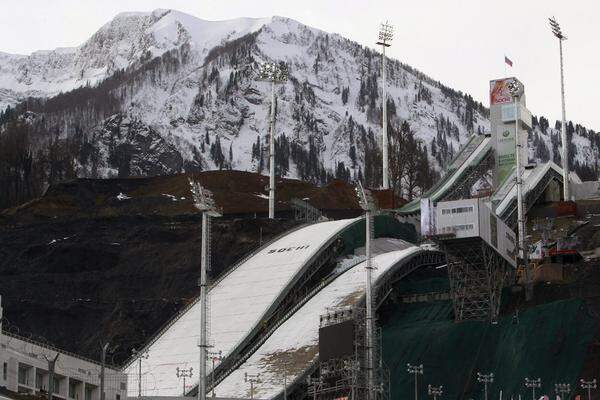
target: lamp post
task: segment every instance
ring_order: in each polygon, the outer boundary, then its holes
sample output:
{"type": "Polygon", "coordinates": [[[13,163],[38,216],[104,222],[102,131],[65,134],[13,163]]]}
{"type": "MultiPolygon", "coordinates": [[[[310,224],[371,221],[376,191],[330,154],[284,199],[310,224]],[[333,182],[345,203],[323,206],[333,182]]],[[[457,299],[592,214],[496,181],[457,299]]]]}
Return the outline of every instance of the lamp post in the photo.
{"type": "Polygon", "coordinates": [[[571,390],[571,388],[570,384],[566,383],[559,383],[555,384],[555,390],[556,394],[560,396],[561,400],[566,400],[564,396],[565,395],[569,394],[571,390]]]}
{"type": "Polygon", "coordinates": [[[514,105],[516,154],[516,176],[517,198],[518,229],[519,237],[519,255],[526,269],[526,274],[528,269],[527,252],[525,244],[525,225],[523,199],[522,184],[522,167],[521,154],[522,148],[519,130],[519,111],[520,99],[523,94],[523,85],[514,78],[512,81],[508,83],[508,89],[513,99],[514,105]]]}
{"type": "Polygon", "coordinates": [[[562,144],[563,148],[562,157],[563,175],[564,201],[570,201],[569,164],[569,156],[566,129],[566,116],[565,105],[564,82],[563,52],[562,47],[562,42],[568,38],[563,34],[559,24],[554,17],[548,19],[549,20],[551,28],[553,34],[559,41],[560,64],[561,84],[561,99],[562,113],[561,136],[562,144]]]}
{"type": "Polygon", "coordinates": [[[494,382],[494,373],[484,374],[478,372],[477,375],[477,381],[484,384],[484,400],[488,400],[488,385],[494,382]]]}
{"type": "Polygon", "coordinates": [[[367,388],[367,399],[375,400],[374,391],[375,387],[374,382],[374,377],[373,344],[374,326],[373,322],[372,295],[372,272],[373,268],[372,264],[371,245],[371,241],[373,233],[372,220],[372,214],[376,209],[371,192],[363,187],[359,180],[356,190],[360,206],[365,212],[365,225],[366,229],[365,236],[365,248],[366,262],[365,273],[366,287],[365,291],[366,327],[366,338],[367,388]]]}
{"type": "Polygon", "coordinates": [[[261,383],[260,377],[260,373],[256,374],[251,374],[245,373],[244,376],[244,380],[246,383],[250,382],[250,399],[253,399],[254,389],[254,384],[257,383],[261,383]]]}
{"type": "Polygon", "coordinates": [[[142,387],[142,382],[141,380],[142,374],[141,370],[142,366],[142,359],[148,359],[150,355],[146,352],[134,349],[133,348],[132,353],[137,356],[138,360],[138,397],[141,397],[142,387]]]}
{"type": "Polygon", "coordinates": [[[285,63],[275,63],[269,62],[261,65],[256,80],[271,82],[271,99],[270,122],[269,155],[269,219],[275,219],[275,142],[274,138],[275,134],[275,85],[278,83],[283,83],[287,81],[288,77],[288,70],[285,63]]]}
{"type": "Polygon", "coordinates": [[[535,391],[536,393],[536,388],[540,388],[541,386],[541,378],[533,379],[525,378],[525,386],[532,389],[532,400],[536,400],[535,391]]]}
{"type": "Polygon", "coordinates": [[[414,374],[414,392],[415,400],[418,400],[418,375],[423,375],[424,372],[423,365],[415,365],[407,364],[407,372],[413,374],[414,374]]]}
{"type": "Polygon", "coordinates": [[[219,217],[221,214],[216,205],[213,199],[212,193],[201,185],[199,181],[189,180],[195,208],[199,210],[202,214],[202,233],[201,254],[200,289],[200,300],[201,308],[199,348],[200,352],[199,358],[200,364],[199,371],[198,400],[206,400],[206,365],[208,346],[208,326],[207,315],[208,311],[207,302],[208,289],[207,278],[207,270],[209,269],[210,257],[209,258],[210,247],[209,226],[211,217],[219,217]]]}
{"type": "Polygon", "coordinates": [[[390,43],[393,37],[393,26],[386,22],[382,23],[380,28],[377,45],[380,45],[382,50],[382,140],[383,174],[383,189],[389,189],[389,163],[387,125],[387,105],[386,86],[385,49],[391,45],[390,43]]]}
{"type": "Polygon", "coordinates": [[[430,384],[428,386],[428,394],[433,397],[433,400],[437,400],[438,395],[439,396],[442,396],[443,392],[443,386],[441,386],[441,385],[437,387],[430,384]]]}
{"type": "Polygon", "coordinates": [[[188,369],[180,369],[178,366],[176,369],[176,376],[179,378],[183,378],[183,389],[182,396],[185,397],[186,393],[186,378],[190,377],[190,379],[193,375],[193,368],[191,367],[188,369]]]}
{"type": "Polygon", "coordinates": [[[597,382],[595,378],[594,379],[590,381],[586,381],[583,379],[580,380],[581,386],[581,388],[586,389],[588,394],[588,400],[591,400],[591,390],[594,389],[594,391],[597,387],[597,382]]]}
{"type": "Polygon", "coordinates": [[[220,350],[218,351],[211,351],[207,353],[207,354],[211,361],[211,375],[212,379],[211,386],[212,387],[211,391],[212,391],[211,395],[214,399],[215,395],[215,390],[214,392],[215,386],[214,382],[215,380],[214,372],[215,368],[215,363],[222,360],[222,351],[220,350]]]}

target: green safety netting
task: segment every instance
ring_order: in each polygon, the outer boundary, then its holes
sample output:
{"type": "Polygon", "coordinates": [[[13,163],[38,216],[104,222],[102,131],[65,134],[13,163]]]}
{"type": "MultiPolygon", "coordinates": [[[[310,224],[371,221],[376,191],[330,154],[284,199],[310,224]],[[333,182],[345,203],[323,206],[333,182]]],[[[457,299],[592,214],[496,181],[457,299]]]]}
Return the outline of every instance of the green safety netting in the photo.
{"type": "MultiPolygon", "coordinates": [[[[587,350],[597,328],[582,299],[570,299],[540,305],[521,312],[517,324],[512,315],[501,318],[497,325],[480,322],[454,323],[451,302],[445,301],[411,304],[399,306],[382,327],[383,359],[391,375],[391,399],[414,399],[414,376],[407,373],[406,368],[407,363],[424,365],[424,375],[419,377],[419,398],[427,398],[427,385],[444,385],[443,399],[483,399],[483,386],[476,381],[476,372],[495,373],[495,381],[490,387],[490,399],[499,399],[499,391],[503,390],[503,399],[517,398],[520,393],[523,399],[531,399],[531,391],[523,386],[525,377],[542,379],[542,389],[536,393],[553,395],[554,383],[559,382],[569,383],[576,388],[587,350]]],[[[435,286],[440,283],[430,282],[435,286]]]]}
{"type": "MultiPolygon", "coordinates": [[[[392,217],[387,215],[379,215],[374,217],[374,235],[376,238],[381,237],[387,237],[401,239],[413,243],[417,242],[417,235],[415,227],[411,224],[407,223],[403,223],[392,217]]],[[[356,248],[364,246],[365,242],[365,222],[364,219],[344,230],[340,236],[344,242],[344,248],[343,255],[352,254],[356,248]]]]}

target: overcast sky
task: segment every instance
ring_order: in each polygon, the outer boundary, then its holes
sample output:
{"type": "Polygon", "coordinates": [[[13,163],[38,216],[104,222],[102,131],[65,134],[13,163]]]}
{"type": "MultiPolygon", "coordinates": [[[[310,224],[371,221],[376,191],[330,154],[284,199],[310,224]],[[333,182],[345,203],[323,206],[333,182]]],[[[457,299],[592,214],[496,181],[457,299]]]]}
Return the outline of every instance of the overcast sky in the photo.
{"type": "Polygon", "coordinates": [[[596,101],[600,86],[600,37],[598,20],[600,8],[599,0],[506,0],[498,1],[476,0],[370,0],[128,0],[19,0],[4,4],[0,16],[0,51],[24,54],[37,50],[79,45],[116,14],[123,11],[147,11],[159,8],[170,8],[189,13],[203,19],[216,20],[244,17],[286,16],[323,30],[340,34],[367,46],[374,46],[379,24],[386,19],[395,26],[395,37],[388,54],[418,69],[452,88],[469,93],[488,106],[488,80],[508,74],[515,74],[526,85],[527,105],[534,114],[560,120],[560,92],[558,42],[550,33],[546,17],[555,15],[569,39],[564,44],[567,118],[600,132],[600,104],[596,101]],[[504,53],[515,63],[513,69],[505,68],[504,53]]]}

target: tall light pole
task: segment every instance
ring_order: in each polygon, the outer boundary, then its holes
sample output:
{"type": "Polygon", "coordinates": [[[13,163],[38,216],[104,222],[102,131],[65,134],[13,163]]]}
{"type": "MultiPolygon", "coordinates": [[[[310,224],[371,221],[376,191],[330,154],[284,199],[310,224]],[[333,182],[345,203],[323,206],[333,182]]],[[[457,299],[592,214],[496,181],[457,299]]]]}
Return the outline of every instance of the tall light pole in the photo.
{"type": "Polygon", "coordinates": [[[244,377],[244,381],[248,383],[249,381],[250,385],[250,399],[253,399],[254,389],[254,384],[257,383],[261,383],[260,376],[260,374],[251,374],[245,373],[244,377]]]}
{"type": "Polygon", "coordinates": [[[186,391],[186,378],[190,377],[190,379],[193,375],[193,368],[191,367],[188,369],[180,369],[178,366],[176,369],[176,376],[179,378],[183,378],[183,392],[182,396],[185,397],[186,391]]]}
{"type": "Polygon", "coordinates": [[[415,400],[418,400],[418,375],[423,375],[424,371],[423,366],[422,364],[418,365],[419,366],[415,365],[407,364],[407,372],[411,374],[414,374],[414,394],[415,400]]]}
{"type": "Polygon", "coordinates": [[[372,301],[372,265],[371,242],[373,229],[372,226],[372,214],[376,209],[371,192],[363,188],[362,184],[358,180],[357,194],[361,208],[365,211],[365,224],[366,228],[365,249],[366,260],[365,275],[366,282],[365,287],[366,331],[365,338],[366,342],[367,394],[367,399],[375,400],[374,388],[375,388],[374,382],[373,339],[374,331],[372,301]]]}
{"type": "Polygon", "coordinates": [[[278,83],[283,83],[287,81],[288,77],[288,70],[285,63],[275,63],[270,62],[261,64],[258,75],[257,80],[271,82],[271,99],[270,122],[269,155],[269,219],[275,219],[275,139],[275,85],[278,83]]]}
{"type": "Polygon", "coordinates": [[[100,400],[105,400],[105,374],[106,354],[109,346],[109,342],[106,342],[101,348],[101,360],[100,381],[100,400]]]}
{"type": "Polygon", "coordinates": [[[316,378],[310,377],[310,375],[307,379],[307,384],[313,388],[313,400],[317,400],[317,395],[319,387],[323,386],[324,382],[322,377],[316,378]]]}
{"type": "Polygon", "coordinates": [[[207,315],[208,311],[207,302],[208,287],[207,280],[207,272],[210,260],[209,256],[210,248],[209,226],[211,217],[217,217],[222,216],[215,203],[211,192],[203,187],[199,182],[190,179],[190,184],[194,205],[202,214],[202,233],[201,256],[200,287],[200,300],[201,308],[199,348],[200,352],[199,359],[200,363],[199,370],[198,400],[206,400],[206,366],[208,346],[208,326],[207,315]]]}
{"type": "Polygon", "coordinates": [[[591,390],[594,389],[594,391],[597,387],[597,381],[594,377],[594,379],[590,381],[586,381],[582,379],[580,380],[581,386],[582,389],[586,389],[588,394],[588,400],[591,400],[591,390]]]}
{"type": "Polygon", "coordinates": [[[527,250],[525,244],[525,225],[523,199],[522,184],[522,169],[521,153],[522,149],[521,140],[519,132],[519,111],[520,99],[523,94],[523,86],[514,78],[508,85],[508,90],[513,98],[514,106],[515,127],[516,157],[516,176],[517,198],[518,229],[519,239],[519,255],[524,264],[527,274],[528,268],[527,255],[527,250]]]}
{"type": "Polygon", "coordinates": [[[148,359],[150,355],[146,352],[134,349],[133,348],[132,353],[137,356],[138,360],[138,397],[141,397],[142,389],[142,359],[148,359]]]}
{"type": "Polygon", "coordinates": [[[380,45],[382,49],[382,133],[383,179],[383,189],[389,189],[389,163],[387,125],[387,108],[386,85],[386,70],[385,49],[391,45],[390,43],[393,37],[393,26],[386,22],[382,23],[380,28],[377,45],[380,45]]]}
{"type": "Polygon", "coordinates": [[[540,388],[541,386],[541,378],[533,379],[525,378],[525,386],[532,389],[532,400],[536,400],[536,388],[540,388]]]}
{"type": "Polygon", "coordinates": [[[556,384],[555,385],[555,391],[557,395],[559,395],[561,400],[566,400],[565,395],[566,395],[570,394],[571,388],[570,384],[566,383],[558,383],[556,384]]]}
{"type": "Polygon", "coordinates": [[[441,397],[443,393],[443,386],[441,386],[441,385],[437,387],[430,384],[428,386],[428,394],[433,397],[433,400],[437,400],[438,395],[439,396],[441,397]]]}
{"type": "Polygon", "coordinates": [[[569,157],[566,128],[565,94],[564,93],[564,78],[563,57],[562,42],[568,38],[562,33],[562,32],[559,24],[554,17],[548,19],[549,20],[552,32],[559,41],[560,64],[561,84],[562,119],[561,132],[561,137],[563,149],[562,156],[563,175],[564,201],[570,201],[569,164],[569,157]]]}
{"type": "Polygon", "coordinates": [[[488,385],[494,382],[494,373],[484,374],[478,372],[477,375],[477,381],[484,384],[484,400],[488,400],[488,385]]]}

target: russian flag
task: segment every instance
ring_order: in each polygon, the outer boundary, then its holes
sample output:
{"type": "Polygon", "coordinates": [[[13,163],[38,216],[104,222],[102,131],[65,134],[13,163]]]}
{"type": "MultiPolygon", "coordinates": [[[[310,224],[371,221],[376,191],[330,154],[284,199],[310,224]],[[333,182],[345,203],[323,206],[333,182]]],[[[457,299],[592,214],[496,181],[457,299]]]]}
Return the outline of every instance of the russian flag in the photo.
{"type": "Polygon", "coordinates": [[[511,67],[513,66],[513,62],[506,56],[504,56],[505,63],[509,65],[511,67]]]}

